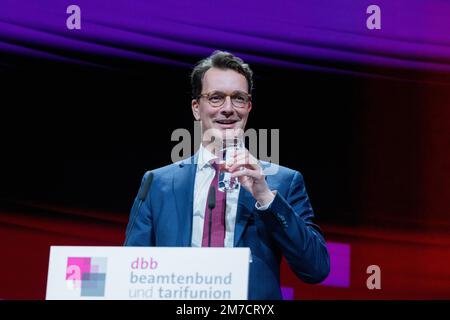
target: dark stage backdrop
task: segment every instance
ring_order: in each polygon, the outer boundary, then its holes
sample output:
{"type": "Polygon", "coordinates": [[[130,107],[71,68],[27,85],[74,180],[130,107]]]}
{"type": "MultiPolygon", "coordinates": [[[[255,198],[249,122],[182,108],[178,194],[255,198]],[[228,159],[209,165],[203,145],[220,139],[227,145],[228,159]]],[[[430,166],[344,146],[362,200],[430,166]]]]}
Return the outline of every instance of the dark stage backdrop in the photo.
{"type": "Polygon", "coordinates": [[[332,255],[332,273],[325,283],[313,286],[300,283],[283,263],[282,279],[287,299],[385,299],[450,298],[450,125],[449,30],[441,12],[450,12],[448,5],[436,0],[424,9],[414,1],[408,13],[381,1],[386,9],[386,24],[375,35],[365,25],[367,3],[344,2],[340,11],[337,3],[322,7],[302,2],[290,2],[274,11],[270,4],[258,6],[254,16],[240,27],[223,17],[195,24],[183,10],[214,12],[218,8],[186,6],[174,0],[170,17],[150,11],[147,21],[141,12],[120,1],[106,7],[78,3],[88,18],[78,34],[65,29],[65,6],[51,7],[51,1],[43,1],[41,8],[22,6],[6,1],[0,13],[0,74],[2,82],[0,186],[0,245],[2,257],[1,272],[8,275],[0,285],[0,299],[44,299],[50,245],[122,245],[130,208],[144,172],[171,163],[171,133],[178,128],[194,129],[190,100],[189,73],[194,63],[218,49],[231,51],[249,62],[255,73],[254,107],[247,127],[258,129],[280,129],[280,163],[303,173],[318,225],[322,227],[332,255]],[[368,290],[366,268],[377,264],[381,269],[382,289],[368,290]],[[414,34],[401,24],[426,14],[434,14],[435,20],[423,17],[414,34]],[[294,23],[294,10],[304,20],[294,23]],[[177,29],[174,23],[184,22],[186,28],[177,29]],[[118,19],[121,6],[128,10],[118,19]],[[64,15],[56,20],[60,7],[64,15]],[[358,22],[345,18],[352,14],[358,22]],[[34,15],[23,13],[33,9],[34,15]],[[354,28],[355,35],[347,34],[354,28]]]}

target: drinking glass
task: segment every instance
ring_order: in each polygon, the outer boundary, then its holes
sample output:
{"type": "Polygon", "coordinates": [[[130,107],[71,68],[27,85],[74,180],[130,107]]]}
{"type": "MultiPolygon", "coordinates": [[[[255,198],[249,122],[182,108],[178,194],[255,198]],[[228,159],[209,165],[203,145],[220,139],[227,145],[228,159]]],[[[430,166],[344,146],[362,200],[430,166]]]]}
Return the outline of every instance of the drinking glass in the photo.
{"type": "Polygon", "coordinates": [[[244,142],[242,138],[233,137],[235,138],[230,138],[222,140],[222,148],[220,149],[219,162],[219,171],[218,186],[218,190],[224,192],[234,190],[239,188],[239,181],[238,177],[231,178],[232,173],[228,172],[225,168],[230,166],[234,163],[234,159],[233,154],[238,151],[244,148],[244,142]]]}

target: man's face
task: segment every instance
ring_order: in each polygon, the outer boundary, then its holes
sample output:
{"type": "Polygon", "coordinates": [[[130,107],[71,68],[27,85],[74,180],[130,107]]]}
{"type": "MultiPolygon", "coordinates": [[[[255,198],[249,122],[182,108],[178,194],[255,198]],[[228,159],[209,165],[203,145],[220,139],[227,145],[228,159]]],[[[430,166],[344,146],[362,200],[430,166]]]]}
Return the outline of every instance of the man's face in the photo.
{"type": "MultiPolygon", "coordinates": [[[[219,129],[223,133],[227,130],[245,129],[248,116],[252,106],[250,102],[243,107],[235,107],[231,101],[231,97],[227,96],[222,106],[218,107],[213,107],[204,95],[203,97],[192,100],[192,108],[195,119],[201,121],[203,133],[210,129],[219,129]]],[[[245,76],[231,69],[224,69],[210,68],[205,74],[202,83],[202,94],[206,94],[214,92],[220,92],[229,95],[238,92],[248,93],[248,84],[245,76]]]]}

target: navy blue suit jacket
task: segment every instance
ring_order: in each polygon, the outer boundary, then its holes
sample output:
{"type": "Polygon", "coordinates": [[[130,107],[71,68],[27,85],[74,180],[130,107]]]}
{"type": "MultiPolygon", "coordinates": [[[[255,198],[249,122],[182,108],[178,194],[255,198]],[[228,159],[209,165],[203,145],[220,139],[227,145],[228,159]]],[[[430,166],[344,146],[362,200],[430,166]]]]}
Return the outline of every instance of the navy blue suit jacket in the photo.
{"type": "MultiPolygon", "coordinates": [[[[249,299],[281,299],[280,278],[280,263],[283,255],[295,274],[306,283],[318,283],[326,278],[330,269],[329,256],[325,241],[318,226],[311,222],[314,216],[301,173],[278,165],[278,173],[266,176],[266,180],[271,190],[278,191],[268,210],[258,211],[255,207],[256,201],[248,191],[241,187],[238,202],[234,239],[234,247],[250,247],[252,258],[249,275],[249,299]]],[[[193,194],[196,169],[195,156],[191,158],[154,170],[151,188],[145,200],[141,205],[131,229],[132,216],[127,231],[127,246],[156,246],[187,247],[191,246],[191,239],[193,215],[193,194]]],[[[133,213],[139,204],[136,197],[131,212],[133,213]]],[[[144,176],[142,182],[147,178],[149,171],[144,176]]]]}

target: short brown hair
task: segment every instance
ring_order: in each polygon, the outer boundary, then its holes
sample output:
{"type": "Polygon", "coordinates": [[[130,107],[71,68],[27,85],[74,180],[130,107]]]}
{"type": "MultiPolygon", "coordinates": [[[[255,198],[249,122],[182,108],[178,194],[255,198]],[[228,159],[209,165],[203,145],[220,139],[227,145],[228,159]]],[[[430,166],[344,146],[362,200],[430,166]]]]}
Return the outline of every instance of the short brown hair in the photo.
{"type": "Polygon", "coordinates": [[[222,51],[214,51],[212,55],[198,62],[192,71],[191,76],[192,98],[197,99],[200,95],[202,91],[202,81],[205,74],[211,67],[222,69],[230,69],[235,71],[245,76],[246,80],[247,80],[249,93],[251,93],[253,86],[253,81],[252,79],[253,73],[248,64],[247,64],[241,59],[228,52],[222,51]]]}

